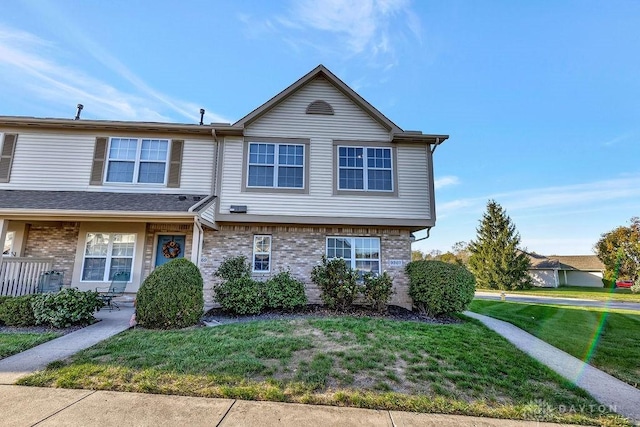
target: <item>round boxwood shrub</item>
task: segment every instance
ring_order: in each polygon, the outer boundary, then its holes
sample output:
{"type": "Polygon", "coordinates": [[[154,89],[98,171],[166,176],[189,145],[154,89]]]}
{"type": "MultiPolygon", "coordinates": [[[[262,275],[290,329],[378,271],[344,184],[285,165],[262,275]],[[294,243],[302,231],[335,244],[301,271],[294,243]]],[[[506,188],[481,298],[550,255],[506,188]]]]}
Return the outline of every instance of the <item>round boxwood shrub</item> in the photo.
{"type": "Polygon", "coordinates": [[[0,323],[3,323],[9,326],[18,326],[23,327],[36,325],[32,304],[37,297],[36,295],[26,295],[22,296],[5,298],[0,305],[0,323]]]}
{"type": "Polygon", "coordinates": [[[177,258],[156,268],[144,281],[137,295],[136,306],[136,320],[142,326],[155,329],[174,329],[188,327],[198,323],[203,314],[204,301],[203,294],[203,279],[197,266],[185,258],[177,258]]]}
{"type": "Polygon", "coordinates": [[[241,315],[250,314],[259,314],[265,306],[265,298],[263,290],[264,283],[253,280],[250,276],[245,275],[234,279],[229,280],[215,286],[214,291],[216,301],[221,305],[224,310],[232,313],[241,315]]]}
{"type": "Polygon", "coordinates": [[[292,276],[289,271],[282,271],[269,279],[265,284],[265,288],[266,304],[268,308],[277,309],[291,310],[307,305],[307,298],[305,292],[304,284],[292,276]]]}
{"type": "Polygon", "coordinates": [[[474,297],[475,287],[475,277],[464,266],[437,261],[411,261],[405,269],[409,277],[409,294],[413,300],[414,306],[421,312],[431,316],[438,316],[462,312],[467,309],[474,297]]]}
{"type": "Polygon", "coordinates": [[[335,310],[345,311],[351,306],[359,291],[357,282],[358,278],[358,273],[350,268],[350,267],[343,258],[335,258],[328,260],[324,254],[320,265],[316,265],[312,270],[311,277],[312,282],[317,285],[321,292],[321,299],[328,308],[335,310]]]}

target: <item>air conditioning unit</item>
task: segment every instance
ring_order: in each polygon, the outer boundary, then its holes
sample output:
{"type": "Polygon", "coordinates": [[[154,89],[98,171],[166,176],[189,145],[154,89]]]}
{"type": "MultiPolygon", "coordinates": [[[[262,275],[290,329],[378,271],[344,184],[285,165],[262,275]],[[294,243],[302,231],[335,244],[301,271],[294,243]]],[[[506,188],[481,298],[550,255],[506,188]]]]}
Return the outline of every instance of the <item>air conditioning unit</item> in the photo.
{"type": "Polygon", "coordinates": [[[231,205],[229,211],[231,213],[246,213],[247,211],[247,206],[245,205],[231,205]]]}

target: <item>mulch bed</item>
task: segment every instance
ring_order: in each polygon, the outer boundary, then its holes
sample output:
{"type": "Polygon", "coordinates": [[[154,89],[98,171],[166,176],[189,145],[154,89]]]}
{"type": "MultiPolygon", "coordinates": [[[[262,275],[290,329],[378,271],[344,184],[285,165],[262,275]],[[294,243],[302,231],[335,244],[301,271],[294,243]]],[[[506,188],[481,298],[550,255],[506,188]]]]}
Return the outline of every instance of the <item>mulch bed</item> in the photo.
{"type": "Polygon", "coordinates": [[[0,333],[18,334],[23,333],[46,333],[50,332],[57,333],[61,335],[65,335],[83,328],[87,325],[74,325],[70,327],[66,328],[54,328],[46,326],[42,326],[20,327],[12,326],[0,325],[0,333]]]}
{"type": "Polygon", "coordinates": [[[228,313],[219,308],[214,308],[205,313],[202,321],[206,323],[215,323],[224,324],[255,321],[260,320],[278,320],[308,318],[353,317],[361,318],[366,317],[395,320],[421,322],[435,324],[449,324],[460,323],[463,321],[456,317],[430,317],[398,306],[390,305],[386,313],[378,313],[362,306],[353,306],[349,309],[345,311],[337,311],[328,309],[321,305],[311,304],[291,312],[287,312],[274,310],[266,311],[257,315],[233,315],[228,313]]]}

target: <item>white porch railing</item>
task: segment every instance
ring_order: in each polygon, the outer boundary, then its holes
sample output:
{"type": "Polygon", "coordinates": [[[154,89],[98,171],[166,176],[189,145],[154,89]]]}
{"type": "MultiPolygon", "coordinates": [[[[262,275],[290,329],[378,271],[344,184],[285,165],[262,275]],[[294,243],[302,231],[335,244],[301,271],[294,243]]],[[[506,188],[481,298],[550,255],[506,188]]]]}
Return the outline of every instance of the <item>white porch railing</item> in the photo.
{"type": "Polygon", "coordinates": [[[37,293],[38,289],[38,280],[43,272],[51,270],[53,258],[10,257],[0,257],[0,296],[17,296],[37,293]]]}

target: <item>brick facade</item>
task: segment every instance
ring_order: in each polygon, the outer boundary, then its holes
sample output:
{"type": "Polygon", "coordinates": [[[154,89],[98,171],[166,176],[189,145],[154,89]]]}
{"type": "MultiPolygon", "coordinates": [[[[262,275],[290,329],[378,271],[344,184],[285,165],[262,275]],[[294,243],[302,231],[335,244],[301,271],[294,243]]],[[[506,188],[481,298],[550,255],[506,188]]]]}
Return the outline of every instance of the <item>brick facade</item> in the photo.
{"type": "Polygon", "coordinates": [[[395,292],[391,304],[411,309],[411,300],[408,294],[408,279],[404,272],[404,265],[411,260],[410,232],[403,229],[363,227],[299,226],[221,225],[218,231],[206,230],[204,238],[203,250],[200,266],[205,285],[205,300],[209,302],[213,301],[212,286],[220,280],[213,275],[224,259],[241,255],[251,260],[254,235],[272,235],[271,274],[254,274],[254,279],[265,280],[271,275],[283,270],[290,270],[293,276],[305,283],[307,295],[311,303],[320,303],[319,290],[310,280],[312,268],[319,263],[326,249],[326,236],[361,237],[379,237],[381,242],[381,269],[386,271],[393,277],[395,292]]]}
{"type": "Polygon", "coordinates": [[[79,223],[71,222],[64,222],[62,223],[51,223],[51,225],[30,225],[27,230],[26,243],[24,251],[24,256],[37,258],[44,257],[53,257],[52,270],[64,271],[64,285],[71,285],[73,271],[79,234],[79,223]]]}

